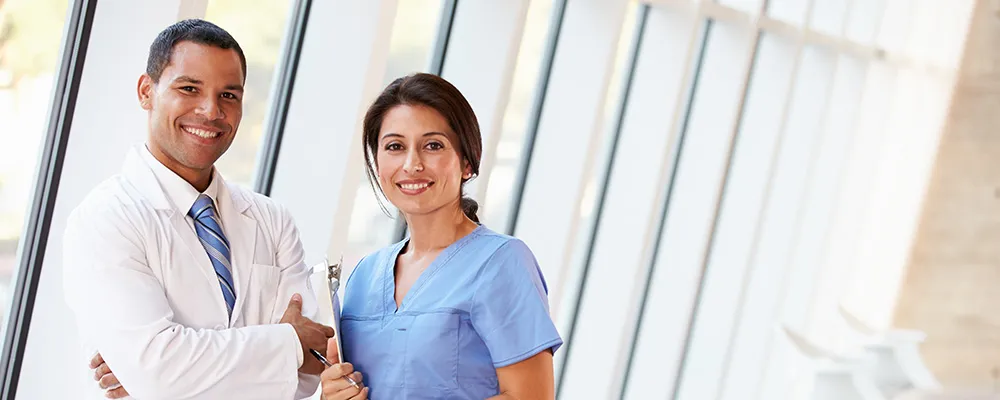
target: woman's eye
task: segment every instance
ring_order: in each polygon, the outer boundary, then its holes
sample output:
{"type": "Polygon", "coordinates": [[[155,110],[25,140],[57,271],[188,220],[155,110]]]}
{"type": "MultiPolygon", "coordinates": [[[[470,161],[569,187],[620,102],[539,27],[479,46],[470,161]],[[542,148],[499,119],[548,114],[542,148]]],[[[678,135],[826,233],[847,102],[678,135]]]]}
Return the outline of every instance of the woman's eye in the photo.
{"type": "Polygon", "coordinates": [[[227,93],[223,93],[223,97],[227,99],[234,100],[238,99],[236,95],[232,93],[226,92],[227,93]]]}
{"type": "Polygon", "coordinates": [[[390,151],[397,151],[402,149],[401,145],[397,143],[391,143],[385,146],[385,150],[390,151]]]}
{"type": "Polygon", "coordinates": [[[439,150],[444,148],[444,147],[441,143],[435,142],[431,142],[426,145],[427,148],[431,150],[439,150]]]}
{"type": "Polygon", "coordinates": [[[180,90],[187,92],[193,92],[197,89],[192,86],[184,86],[186,87],[181,87],[180,90]]]}

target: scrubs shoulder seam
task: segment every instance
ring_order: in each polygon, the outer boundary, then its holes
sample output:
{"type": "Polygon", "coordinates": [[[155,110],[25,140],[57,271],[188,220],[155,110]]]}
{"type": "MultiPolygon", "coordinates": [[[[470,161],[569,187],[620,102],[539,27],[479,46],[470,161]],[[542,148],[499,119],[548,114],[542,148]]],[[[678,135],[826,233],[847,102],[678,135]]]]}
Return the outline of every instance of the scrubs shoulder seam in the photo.
{"type": "MultiPolygon", "coordinates": [[[[504,243],[503,243],[494,250],[483,264],[484,267],[480,268],[477,272],[473,282],[479,282],[481,276],[487,265],[489,265],[495,257],[502,249],[510,244],[515,239],[506,239],[504,243]]],[[[477,285],[475,290],[471,299],[470,314],[474,312],[477,297],[479,290],[483,285],[477,285]]]]}

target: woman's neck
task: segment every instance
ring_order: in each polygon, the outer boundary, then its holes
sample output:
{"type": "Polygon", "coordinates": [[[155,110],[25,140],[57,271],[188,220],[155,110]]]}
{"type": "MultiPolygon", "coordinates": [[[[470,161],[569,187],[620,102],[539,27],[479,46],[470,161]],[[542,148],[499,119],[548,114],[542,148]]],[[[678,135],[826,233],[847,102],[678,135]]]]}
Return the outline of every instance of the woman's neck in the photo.
{"type": "Polygon", "coordinates": [[[410,235],[410,239],[406,251],[421,253],[441,250],[475,230],[478,225],[467,217],[456,202],[455,206],[447,206],[432,213],[420,215],[405,215],[410,235]]]}

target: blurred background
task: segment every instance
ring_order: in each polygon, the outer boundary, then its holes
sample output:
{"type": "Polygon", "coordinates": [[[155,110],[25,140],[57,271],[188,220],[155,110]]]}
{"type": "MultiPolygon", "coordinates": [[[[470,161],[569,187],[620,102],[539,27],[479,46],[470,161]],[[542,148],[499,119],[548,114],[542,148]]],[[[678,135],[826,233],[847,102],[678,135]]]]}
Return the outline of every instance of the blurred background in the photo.
{"type": "Polygon", "coordinates": [[[365,179],[360,153],[360,117],[376,93],[395,78],[418,71],[441,74],[464,92],[480,117],[485,145],[483,172],[466,190],[482,204],[480,216],[489,228],[523,238],[534,251],[548,282],[551,313],[567,343],[555,357],[559,398],[772,399],[1000,398],[1000,163],[1000,119],[1000,3],[992,0],[376,0],[368,1],[241,0],[97,1],[71,129],[63,169],[41,260],[25,261],[36,241],[24,242],[32,213],[43,213],[38,199],[48,135],[61,134],[51,125],[65,112],[54,108],[61,68],[79,7],[69,0],[0,0],[0,313],[6,329],[5,373],[19,376],[17,399],[71,398],[78,385],[89,385],[71,366],[43,361],[74,350],[75,329],[61,296],[61,232],[66,215],[92,186],[116,173],[127,146],[143,142],[146,127],[133,93],[151,41],[160,30],[182,17],[200,17],[221,25],[240,42],[249,63],[243,118],[235,144],[217,165],[228,180],[262,191],[289,206],[300,228],[310,264],[340,252],[348,265],[401,237],[394,209],[384,211],[365,179]],[[294,89],[287,88],[290,54],[299,56],[294,89]],[[55,374],[71,383],[65,387],[48,384],[55,374]],[[30,321],[22,317],[24,307],[34,308],[30,321]]]}

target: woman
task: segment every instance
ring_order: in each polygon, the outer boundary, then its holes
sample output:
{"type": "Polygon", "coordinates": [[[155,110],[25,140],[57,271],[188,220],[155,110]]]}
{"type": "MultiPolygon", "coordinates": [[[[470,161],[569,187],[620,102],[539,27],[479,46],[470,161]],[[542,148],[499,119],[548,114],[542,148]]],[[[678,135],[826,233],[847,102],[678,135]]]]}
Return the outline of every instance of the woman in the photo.
{"type": "Polygon", "coordinates": [[[409,227],[410,237],[363,258],[345,285],[342,324],[344,358],[352,363],[332,367],[322,375],[326,400],[364,398],[366,393],[353,388],[342,377],[356,369],[374,398],[545,399],[554,398],[552,356],[562,341],[548,313],[547,288],[535,259],[523,241],[493,232],[478,222],[476,202],[462,196],[463,185],[478,174],[482,148],[479,126],[471,107],[458,90],[442,78],[428,74],[417,74],[394,80],[374,102],[364,118],[363,145],[369,180],[400,212],[409,227]]]}

